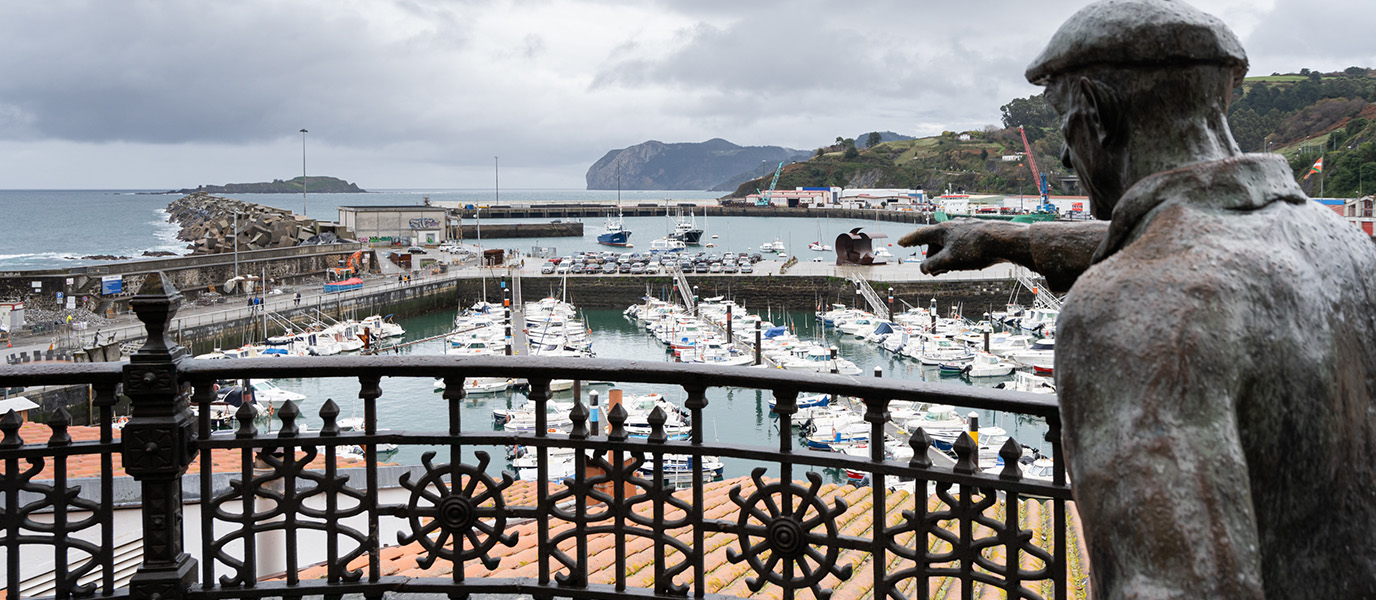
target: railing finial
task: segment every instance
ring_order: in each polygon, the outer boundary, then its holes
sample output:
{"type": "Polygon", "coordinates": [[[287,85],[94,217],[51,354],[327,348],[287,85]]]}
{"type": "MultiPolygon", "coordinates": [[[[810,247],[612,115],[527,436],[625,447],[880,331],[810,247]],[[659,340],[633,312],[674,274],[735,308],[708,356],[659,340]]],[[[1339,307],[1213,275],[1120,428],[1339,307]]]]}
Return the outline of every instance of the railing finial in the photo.
{"type": "Polygon", "coordinates": [[[1020,461],[1022,454],[1022,447],[1010,436],[998,453],[1004,463],[1004,467],[1000,474],[1000,478],[1007,479],[1020,479],[1022,476],[1020,465],[1020,461]]]}
{"type": "Polygon", "coordinates": [[[8,448],[19,447],[25,443],[18,433],[21,428],[23,423],[23,419],[15,410],[11,409],[2,417],[0,417],[0,429],[3,433],[3,440],[0,440],[0,447],[8,448]]]}
{"type": "Polygon", "coordinates": [[[319,411],[319,415],[323,421],[323,425],[320,432],[321,436],[335,436],[339,434],[340,430],[337,422],[337,418],[340,413],[339,407],[330,397],[326,401],[319,411]]]}

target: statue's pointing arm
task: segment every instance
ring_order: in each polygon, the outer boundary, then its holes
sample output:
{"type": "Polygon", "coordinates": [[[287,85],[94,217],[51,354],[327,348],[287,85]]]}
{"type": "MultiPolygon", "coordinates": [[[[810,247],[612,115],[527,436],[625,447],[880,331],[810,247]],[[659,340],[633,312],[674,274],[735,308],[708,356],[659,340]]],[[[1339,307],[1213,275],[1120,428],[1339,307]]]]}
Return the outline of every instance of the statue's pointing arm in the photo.
{"type": "Polygon", "coordinates": [[[1092,221],[1076,223],[1037,223],[1032,225],[971,219],[958,219],[935,225],[920,228],[899,239],[899,244],[906,247],[928,245],[928,255],[922,266],[924,273],[938,274],[950,271],[982,269],[998,262],[1011,262],[1028,268],[1041,274],[1053,290],[1059,293],[1068,290],[1081,273],[1090,266],[1092,256],[1108,230],[1108,221],[1092,221]]]}

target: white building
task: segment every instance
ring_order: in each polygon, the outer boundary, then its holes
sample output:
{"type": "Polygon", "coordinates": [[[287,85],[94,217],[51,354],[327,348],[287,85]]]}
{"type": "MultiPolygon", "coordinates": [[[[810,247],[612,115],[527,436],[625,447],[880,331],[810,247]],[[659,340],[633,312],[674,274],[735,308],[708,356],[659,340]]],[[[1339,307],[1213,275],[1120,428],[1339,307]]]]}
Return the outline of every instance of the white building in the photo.
{"type": "MultiPolygon", "coordinates": [[[[793,207],[807,207],[818,208],[834,205],[841,188],[831,187],[799,187],[792,190],[776,190],[769,192],[770,206],[793,207]]],[[[758,205],[762,196],[758,193],[748,195],[745,200],[746,204],[758,205]]]]}
{"type": "Polygon", "coordinates": [[[377,244],[434,245],[445,240],[446,213],[445,208],[413,205],[409,206],[347,206],[338,208],[340,224],[355,234],[360,241],[377,244]]]}

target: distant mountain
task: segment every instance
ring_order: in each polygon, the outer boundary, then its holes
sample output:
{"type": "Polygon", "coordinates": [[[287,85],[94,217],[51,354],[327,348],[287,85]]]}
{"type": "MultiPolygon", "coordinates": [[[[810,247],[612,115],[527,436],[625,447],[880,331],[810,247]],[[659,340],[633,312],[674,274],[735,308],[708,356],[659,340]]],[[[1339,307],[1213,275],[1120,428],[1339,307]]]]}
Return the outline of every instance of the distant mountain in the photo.
{"type": "MultiPolygon", "coordinates": [[[[203,185],[199,187],[171,191],[167,193],[187,194],[202,192],[214,194],[290,193],[302,193],[302,177],[297,177],[286,181],[278,179],[271,182],[245,183],[233,183],[222,185],[203,185]]],[[[354,184],[341,179],[327,176],[312,176],[306,179],[306,192],[311,193],[367,193],[354,184]]]]}
{"type": "Polygon", "coordinates": [[[811,152],[774,146],[741,146],[718,138],[699,143],[665,143],[652,140],[623,149],[610,151],[590,167],[586,175],[587,190],[617,190],[619,173],[621,190],[732,190],[742,182],[758,177],[765,171],[772,173],[778,163],[807,159],[811,152]]]}
{"type": "MultiPolygon", "coordinates": [[[[890,131],[877,132],[881,135],[880,143],[894,141],[906,141],[919,139],[915,137],[900,134],[890,131]]],[[[857,148],[862,150],[868,148],[868,138],[870,132],[866,132],[855,137],[857,148]]]]}

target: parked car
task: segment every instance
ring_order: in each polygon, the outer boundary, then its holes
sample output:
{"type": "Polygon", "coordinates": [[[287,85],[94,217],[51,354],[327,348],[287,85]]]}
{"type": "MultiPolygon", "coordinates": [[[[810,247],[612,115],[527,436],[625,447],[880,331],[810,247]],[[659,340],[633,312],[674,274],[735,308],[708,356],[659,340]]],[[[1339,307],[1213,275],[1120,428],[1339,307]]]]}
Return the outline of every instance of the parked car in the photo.
{"type": "Polygon", "coordinates": [[[712,263],[709,268],[709,273],[721,273],[723,269],[721,263],[712,263]]]}
{"type": "Polygon", "coordinates": [[[556,269],[556,265],[550,262],[546,262],[541,268],[541,274],[553,274],[556,269]]]}
{"type": "Polygon", "coordinates": [[[639,263],[636,263],[630,267],[629,273],[633,275],[641,275],[645,273],[645,266],[639,263]]]}
{"type": "Polygon", "coordinates": [[[695,268],[695,272],[700,273],[705,273],[709,272],[710,268],[709,264],[705,262],[698,262],[695,268]]]}
{"type": "Polygon", "coordinates": [[[609,262],[601,266],[601,272],[604,274],[616,274],[618,270],[618,266],[614,263],[609,262]]]}
{"type": "Polygon", "coordinates": [[[557,264],[555,272],[559,274],[564,274],[570,272],[572,264],[572,261],[565,261],[557,264]]]}
{"type": "Polygon", "coordinates": [[[569,272],[572,274],[580,274],[584,273],[586,269],[585,265],[580,263],[576,263],[570,268],[569,272]]]}
{"type": "Polygon", "coordinates": [[[753,268],[750,263],[746,262],[747,263],[742,263],[739,267],[739,273],[744,274],[753,274],[753,268]]]}
{"type": "Polygon", "coordinates": [[[644,272],[648,274],[657,274],[661,272],[661,265],[654,263],[650,263],[644,268],[644,272]]]}
{"type": "Polygon", "coordinates": [[[723,273],[727,273],[729,274],[738,272],[738,266],[734,263],[723,263],[721,270],[723,273]]]}
{"type": "Polygon", "coordinates": [[[426,254],[426,251],[422,248],[416,246],[412,246],[407,248],[407,252],[411,254],[426,254]]]}

